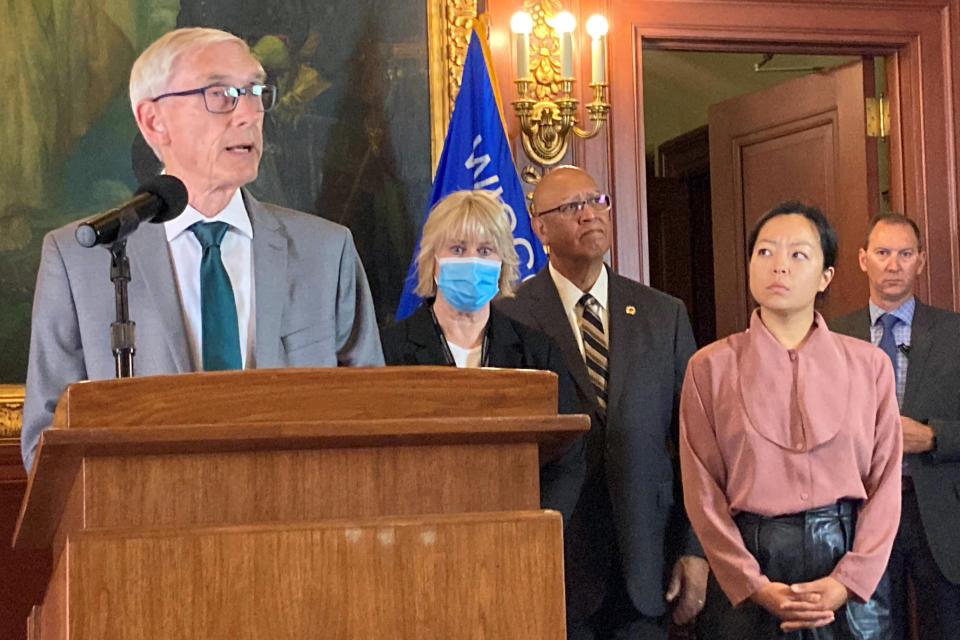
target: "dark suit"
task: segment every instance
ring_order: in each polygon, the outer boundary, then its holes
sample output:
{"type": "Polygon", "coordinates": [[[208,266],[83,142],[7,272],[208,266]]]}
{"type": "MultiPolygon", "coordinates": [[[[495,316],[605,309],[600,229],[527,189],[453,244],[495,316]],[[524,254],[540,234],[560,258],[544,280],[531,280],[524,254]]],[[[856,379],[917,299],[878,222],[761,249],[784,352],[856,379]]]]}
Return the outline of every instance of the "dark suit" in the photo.
{"type": "Polygon", "coordinates": [[[606,421],[599,416],[595,392],[549,269],[545,269],[519,287],[516,298],[498,301],[499,308],[513,317],[545,332],[558,343],[573,377],[582,403],[591,408],[591,430],[587,440],[588,477],[567,531],[567,614],[572,626],[582,622],[600,607],[611,580],[613,563],[622,562],[622,576],[632,605],[645,616],[656,617],[667,611],[663,593],[670,567],[679,555],[690,553],[702,555],[682,507],[676,452],[678,403],[686,364],[695,347],[686,311],[681,301],[610,272],[608,301],[609,315],[608,405],[606,421]]]}
{"type": "MultiPolygon", "coordinates": [[[[551,370],[558,375],[558,411],[562,414],[578,414],[584,412],[577,396],[573,381],[563,362],[563,355],[553,340],[543,333],[522,324],[491,307],[488,324],[487,367],[551,370]]],[[[426,302],[416,309],[411,316],[382,330],[381,337],[386,365],[447,365],[447,357],[426,302]]],[[[541,507],[560,511],[565,523],[569,520],[582,486],[585,470],[583,454],[583,442],[581,437],[559,459],[541,466],[541,507]]]]}
{"type": "MultiPolygon", "coordinates": [[[[905,489],[903,514],[891,561],[891,568],[903,546],[913,537],[918,538],[921,555],[930,557],[930,578],[935,582],[947,579],[943,586],[953,604],[945,602],[924,584],[923,566],[919,567],[920,575],[914,575],[918,593],[918,622],[921,628],[921,637],[960,637],[960,569],[960,315],[917,302],[911,326],[911,342],[901,414],[931,426],[936,438],[935,451],[919,454],[904,454],[913,479],[915,505],[905,489]],[[942,633],[923,633],[924,626],[944,621],[947,616],[952,616],[942,633]]],[[[831,330],[870,341],[870,310],[865,307],[829,322],[831,330]]],[[[893,575],[893,585],[903,585],[903,580],[893,575]]]]}

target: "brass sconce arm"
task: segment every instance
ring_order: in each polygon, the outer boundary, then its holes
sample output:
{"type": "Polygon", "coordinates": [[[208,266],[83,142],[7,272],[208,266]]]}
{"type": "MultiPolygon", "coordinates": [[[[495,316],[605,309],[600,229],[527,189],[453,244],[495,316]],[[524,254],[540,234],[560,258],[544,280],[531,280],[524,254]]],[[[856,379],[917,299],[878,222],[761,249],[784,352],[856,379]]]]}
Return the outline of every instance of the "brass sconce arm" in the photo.
{"type": "Polygon", "coordinates": [[[525,151],[530,158],[542,165],[547,166],[558,163],[566,153],[569,132],[585,140],[597,136],[606,120],[611,106],[606,102],[607,83],[595,83],[591,85],[595,98],[585,106],[594,127],[588,131],[578,127],[577,112],[579,101],[571,97],[574,79],[564,78],[560,80],[561,97],[555,101],[545,100],[537,102],[527,96],[534,81],[528,77],[515,80],[520,98],[512,103],[520,123],[522,143],[525,151]]]}
{"type": "MultiPolygon", "coordinates": [[[[559,65],[551,57],[548,68],[559,68],[561,76],[557,81],[555,98],[534,99],[545,94],[540,76],[535,80],[531,73],[530,56],[530,34],[535,30],[532,16],[525,11],[518,11],[511,19],[511,30],[515,36],[517,100],[512,103],[520,124],[522,144],[527,156],[542,166],[555,165],[561,161],[567,150],[570,133],[584,140],[597,136],[607,119],[611,107],[607,99],[605,38],[608,28],[607,20],[601,15],[590,16],[585,27],[591,38],[591,85],[594,99],[585,106],[589,119],[593,124],[591,131],[578,127],[578,101],[573,97],[574,69],[573,32],[576,20],[570,12],[564,11],[552,16],[537,14],[550,27],[552,35],[551,41],[557,43],[559,65]]],[[[540,40],[540,56],[551,54],[542,45],[543,35],[540,40]]],[[[543,70],[542,62],[537,62],[536,69],[543,70]]]]}

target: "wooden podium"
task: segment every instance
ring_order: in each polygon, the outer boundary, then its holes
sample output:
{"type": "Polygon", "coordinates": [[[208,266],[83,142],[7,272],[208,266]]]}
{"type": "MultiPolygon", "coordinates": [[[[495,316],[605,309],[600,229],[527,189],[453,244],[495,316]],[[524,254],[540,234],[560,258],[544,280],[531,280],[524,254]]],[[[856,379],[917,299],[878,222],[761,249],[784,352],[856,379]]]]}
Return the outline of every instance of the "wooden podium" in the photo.
{"type": "Polygon", "coordinates": [[[394,638],[402,639],[565,638],[561,517],[539,508],[538,457],[554,455],[590,426],[587,416],[557,416],[556,377],[550,372],[424,367],[392,368],[271,370],[193,374],[81,383],[68,386],[57,408],[53,426],[41,438],[13,542],[17,548],[53,546],[55,564],[43,603],[31,615],[27,637],[46,640],[394,638]]]}

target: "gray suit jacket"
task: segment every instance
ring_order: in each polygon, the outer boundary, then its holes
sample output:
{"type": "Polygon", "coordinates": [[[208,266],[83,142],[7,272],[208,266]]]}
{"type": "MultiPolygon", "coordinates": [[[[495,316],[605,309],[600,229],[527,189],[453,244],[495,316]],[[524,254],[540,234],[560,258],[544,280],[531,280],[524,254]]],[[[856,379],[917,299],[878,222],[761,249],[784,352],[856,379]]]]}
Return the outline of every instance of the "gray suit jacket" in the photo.
{"type": "MultiPolygon", "coordinates": [[[[936,450],[922,454],[907,454],[916,492],[923,527],[933,556],[944,576],[953,583],[960,583],[960,464],[960,315],[917,302],[911,329],[911,343],[906,383],[901,414],[926,424],[933,429],[936,439],[936,450]]],[[[831,330],[869,341],[870,310],[865,307],[829,322],[831,330]]]]}
{"type": "MultiPolygon", "coordinates": [[[[348,229],[318,217],[259,202],[244,190],[243,196],[253,229],[252,251],[254,267],[255,363],[258,368],[383,365],[383,357],[368,283],[348,229]]],[[[76,221],[51,232],[45,236],[35,292],[21,442],[25,466],[29,469],[42,431],[50,425],[55,405],[67,384],[82,380],[110,379],[116,375],[108,328],[115,318],[113,285],[109,279],[109,252],[101,247],[83,248],[75,240],[76,221]]],[[[163,226],[146,223],[127,240],[131,272],[128,294],[131,319],[136,323],[135,370],[137,376],[193,372],[179,295],[163,226]]]]}
{"type": "Polygon", "coordinates": [[[658,616],[667,609],[663,596],[667,569],[680,554],[703,554],[690,527],[681,501],[678,460],[676,454],[678,404],[687,361],[696,348],[686,311],[681,301],[616,274],[609,272],[609,322],[608,406],[606,424],[598,415],[595,393],[553,280],[547,268],[521,285],[515,298],[503,298],[495,304],[510,316],[549,335],[560,346],[567,367],[575,381],[582,406],[591,408],[591,431],[587,438],[589,474],[596,474],[601,459],[607,487],[596,489],[588,482],[566,531],[568,617],[576,622],[593,613],[606,587],[614,537],[621,558],[626,587],[636,608],[647,616],[658,616]],[[596,490],[609,490],[615,529],[595,518],[596,490]]]}

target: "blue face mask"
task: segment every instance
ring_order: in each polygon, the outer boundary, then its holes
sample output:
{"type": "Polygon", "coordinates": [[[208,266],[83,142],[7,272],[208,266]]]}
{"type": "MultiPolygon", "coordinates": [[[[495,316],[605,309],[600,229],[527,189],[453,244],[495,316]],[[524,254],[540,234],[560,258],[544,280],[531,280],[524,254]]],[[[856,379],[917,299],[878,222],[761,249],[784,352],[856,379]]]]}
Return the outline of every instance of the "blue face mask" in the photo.
{"type": "Polygon", "coordinates": [[[439,267],[437,281],[438,288],[447,302],[459,311],[468,312],[475,312],[492,300],[499,290],[499,282],[501,261],[479,258],[448,257],[437,259],[439,267]]]}

